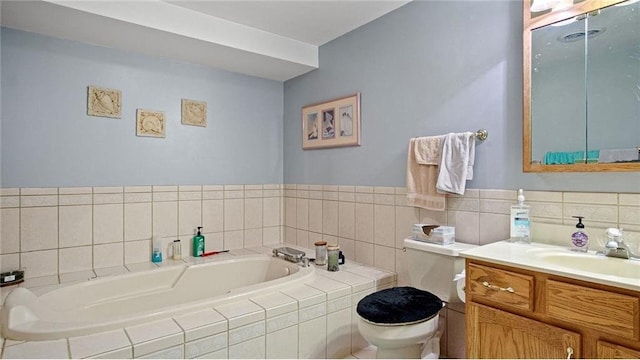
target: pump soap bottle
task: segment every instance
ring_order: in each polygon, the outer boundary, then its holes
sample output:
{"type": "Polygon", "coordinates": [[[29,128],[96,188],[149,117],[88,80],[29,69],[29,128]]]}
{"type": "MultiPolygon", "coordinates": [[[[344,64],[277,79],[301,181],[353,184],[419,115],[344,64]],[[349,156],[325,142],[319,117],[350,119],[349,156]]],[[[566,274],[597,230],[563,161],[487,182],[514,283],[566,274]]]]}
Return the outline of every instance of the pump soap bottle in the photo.
{"type": "Polygon", "coordinates": [[[205,250],[205,239],[203,235],[201,233],[202,226],[198,226],[200,227],[197,227],[197,235],[193,237],[193,255],[194,257],[198,257],[202,256],[205,250]]]}
{"type": "Polygon", "coordinates": [[[517,243],[530,243],[530,206],[524,204],[525,199],[523,189],[518,190],[517,204],[511,206],[510,217],[510,241],[517,243]]]}
{"type": "Polygon", "coordinates": [[[573,218],[577,218],[578,222],[576,225],[577,230],[571,235],[572,251],[586,252],[588,249],[588,236],[584,230],[585,227],[581,220],[585,217],[579,216],[573,216],[573,218]]]}

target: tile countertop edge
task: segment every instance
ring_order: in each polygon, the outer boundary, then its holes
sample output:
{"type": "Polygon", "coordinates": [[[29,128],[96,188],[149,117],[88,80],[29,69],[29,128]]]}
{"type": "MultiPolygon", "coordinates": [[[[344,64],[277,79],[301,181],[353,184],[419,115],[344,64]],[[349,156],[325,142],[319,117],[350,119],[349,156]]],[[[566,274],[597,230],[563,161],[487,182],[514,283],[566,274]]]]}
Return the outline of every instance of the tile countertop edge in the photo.
{"type": "MultiPolygon", "coordinates": [[[[474,248],[460,252],[460,256],[469,259],[483,261],[518,268],[551,274],[573,279],[585,281],[620,288],[636,291],[640,291],[640,277],[637,279],[626,278],[583,271],[575,269],[539,262],[539,260],[530,256],[526,256],[527,250],[536,248],[545,249],[551,249],[561,251],[571,251],[564,247],[540,243],[522,244],[516,243],[512,243],[507,240],[503,240],[474,248]]],[[[595,252],[590,251],[591,255],[595,252]]]]}

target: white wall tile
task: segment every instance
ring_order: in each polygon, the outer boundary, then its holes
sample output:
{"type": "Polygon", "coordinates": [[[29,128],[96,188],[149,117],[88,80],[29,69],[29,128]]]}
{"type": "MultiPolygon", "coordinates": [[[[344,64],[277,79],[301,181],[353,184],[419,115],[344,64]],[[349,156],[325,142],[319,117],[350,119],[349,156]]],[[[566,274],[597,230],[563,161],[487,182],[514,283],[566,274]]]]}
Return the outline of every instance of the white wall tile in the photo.
{"type": "Polygon", "coordinates": [[[355,261],[362,264],[369,265],[373,266],[374,262],[374,245],[371,243],[360,241],[355,241],[355,261]]]}
{"type": "Polygon", "coordinates": [[[27,252],[21,252],[20,257],[20,266],[25,269],[25,278],[42,277],[40,276],[54,275],[58,273],[58,249],[54,250],[47,250],[27,252]]]}
{"type": "Polygon", "coordinates": [[[227,346],[227,332],[226,332],[210,336],[186,343],[185,346],[185,358],[202,358],[204,355],[224,349],[226,350],[227,346]]]}
{"type": "Polygon", "coordinates": [[[566,203],[591,204],[608,204],[612,205],[618,203],[618,193],[602,193],[568,192],[563,192],[563,201],[566,203]]]}
{"type": "Polygon", "coordinates": [[[93,242],[93,207],[90,205],[84,205],[80,206],[63,206],[59,207],[59,247],[68,247],[86,245],[91,245],[93,242]]]}
{"type": "MultiPolygon", "coordinates": [[[[18,269],[20,268],[20,253],[14,253],[12,254],[0,255],[0,272],[6,272],[18,269]]],[[[1,289],[0,293],[2,293],[1,289]]]]}
{"type": "Polygon", "coordinates": [[[381,245],[389,247],[394,247],[396,242],[395,239],[395,210],[393,206],[383,205],[374,205],[374,243],[377,245],[381,245]]]}
{"type": "Polygon", "coordinates": [[[327,358],[326,353],[326,344],[327,324],[326,317],[321,317],[299,324],[298,328],[299,328],[299,350],[298,359],[322,358],[321,359],[327,358]]]}
{"type": "Polygon", "coordinates": [[[122,242],[124,238],[124,227],[123,223],[124,219],[124,206],[121,204],[107,204],[103,205],[94,205],[93,214],[93,240],[94,244],[102,244],[107,243],[122,242]]]}
{"type": "Polygon", "coordinates": [[[224,231],[224,249],[240,249],[244,247],[244,230],[238,230],[234,231],[224,231]]]}
{"type": "Polygon", "coordinates": [[[355,203],[351,202],[342,202],[342,201],[338,203],[338,235],[343,238],[355,239],[355,203]]]}
{"type": "Polygon", "coordinates": [[[178,229],[178,206],[177,202],[174,201],[170,202],[153,202],[153,235],[162,236],[176,236],[178,229]]]}
{"type": "Polygon", "coordinates": [[[413,207],[404,207],[397,206],[395,209],[395,248],[401,248],[405,246],[403,242],[405,238],[412,236],[412,232],[413,224],[420,223],[420,212],[419,208],[413,207]]]}
{"type": "Polygon", "coordinates": [[[323,200],[309,199],[309,231],[320,233],[324,232],[323,231],[323,200]]]}
{"type": "Polygon", "coordinates": [[[63,206],[66,205],[93,205],[93,198],[91,194],[78,194],[74,195],[59,195],[59,205],[63,206]]]}
{"type": "Polygon", "coordinates": [[[209,232],[220,232],[224,231],[224,204],[223,200],[204,200],[202,204],[202,224],[204,231],[209,232]]]}
{"type": "Polygon", "coordinates": [[[263,228],[263,244],[274,244],[281,243],[284,241],[281,237],[280,227],[278,226],[274,226],[276,227],[267,227],[263,228]]]}
{"type": "Polygon", "coordinates": [[[40,196],[20,196],[20,205],[23,207],[28,207],[49,206],[58,206],[58,195],[42,195],[40,196]]]}
{"type": "Polygon", "coordinates": [[[143,203],[128,203],[124,205],[124,241],[143,240],[152,239],[152,203],[148,202],[143,203]]]}
{"type": "Polygon", "coordinates": [[[152,353],[143,356],[140,358],[147,359],[180,359],[184,358],[184,345],[179,345],[166,349],[165,349],[152,353]]]}
{"type": "Polygon", "coordinates": [[[262,227],[257,229],[248,229],[244,230],[244,241],[243,243],[245,248],[252,247],[257,247],[262,246],[263,242],[263,231],[262,227]]]}
{"type": "Polygon", "coordinates": [[[361,241],[372,243],[374,242],[374,208],[372,204],[368,204],[356,203],[355,208],[355,239],[361,241]]]}
{"type": "Polygon", "coordinates": [[[394,248],[386,247],[387,246],[374,245],[374,266],[390,271],[395,271],[395,252],[394,248]]]}
{"type": "MultiPolygon", "coordinates": [[[[134,241],[128,241],[124,243],[124,258],[125,264],[131,264],[147,262],[151,260],[151,240],[136,240],[134,241]]],[[[188,253],[183,250],[183,257],[188,253]]]]}
{"type": "Polygon", "coordinates": [[[93,265],[92,256],[92,246],[81,246],[77,247],[63,248],[59,249],[59,272],[64,273],[92,269],[93,265]]]}
{"type": "Polygon", "coordinates": [[[124,328],[134,347],[134,356],[138,357],[172,347],[183,343],[183,333],[181,328],[171,319],[167,319],[124,328]]]}
{"type": "Polygon", "coordinates": [[[179,201],[178,203],[179,235],[195,235],[197,230],[197,226],[202,226],[202,205],[201,201],[179,201]]]}
{"type": "Polygon", "coordinates": [[[456,241],[472,244],[479,244],[480,239],[479,234],[479,212],[457,211],[447,211],[448,226],[455,226],[456,241]]]}
{"type": "Polygon", "coordinates": [[[332,201],[324,200],[322,206],[322,232],[325,234],[336,236],[338,235],[338,201],[332,201]]]}
{"type": "Polygon", "coordinates": [[[482,245],[502,240],[509,239],[510,235],[510,215],[481,213],[479,215],[479,239],[480,245],[482,245]]]}
{"type": "Polygon", "coordinates": [[[93,250],[94,268],[101,268],[122,265],[124,264],[124,245],[123,241],[118,243],[114,243],[94,245],[93,250]]]}
{"type": "Polygon", "coordinates": [[[224,227],[225,231],[240,230],[244,229],[244,199],[224,199],[224,227]]]}
{"type": "Polygon", "coordinates": [[[338,359],[344,358],[351,354],[351,309],[347,308],[327,315],[327,347],[326,354],[327,358],[338,359]]]}
{"type": "Polygon", "coordinates": [[[245,212],[244,221],[245,222],[244,227],[246,229],[261,229],[263,225],[263,198],[252,198],[250,199],[245,199],[245,204],[244,208],[245,212]]]}
{"type": "Polygon", "coordinates": [[[25,208],[21,209],[20,231],[21,239],[21,251],[27,251],[49,249],[57,249],[58,245],[58,207],[35,207],[33,208],[25,208]]]}
{"type": "Polygon", "coordinates": [[[296,325],[270,333],[266,335],[266,359],[294,359],[298,358],[298,341],[294,341],[298,339],[298,326],[296,325]]]}
{"type": "Polygon", "coordinates": [[[229,359],[261,359],[265,358],[266,351],[265,346],[265,338],[266,337],[262,336],[248,341],[233,345],[228,347],[229,355],[229,359]]]}
{"type": "Polygon", "coordinates": [[[263,226],[268,227],[281,225],[280,216],[280,198],[274,197],[269,198],[263,198],[263,226]]]}
{"type": "Polygon", "coordinates": [[[295,207],[296,215],[296,220],[294,226],[299,229],[304,230],[309,230],[309,200],[305,199],[297,198],[295,207]]]}
{"type": "Polygon", "coordinates": [[[0,209],[0,254],[16,253],[20,251],[20,209],[0,209]]]}

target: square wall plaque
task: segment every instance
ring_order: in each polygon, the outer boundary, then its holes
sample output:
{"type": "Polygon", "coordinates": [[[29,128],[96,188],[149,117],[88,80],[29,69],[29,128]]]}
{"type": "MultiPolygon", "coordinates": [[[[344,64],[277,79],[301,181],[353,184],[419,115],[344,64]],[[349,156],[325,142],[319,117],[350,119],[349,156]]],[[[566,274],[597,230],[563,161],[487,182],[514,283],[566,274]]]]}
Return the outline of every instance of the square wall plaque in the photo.
{"type": "Polygon", "coordinates": [[[166,131],[166,124],[164,112],[156,111],[153,110],[137,109],[136,124],[136,135],[139,136],[164,138],[166,131]]]}
{"type": "Polygon", "coordinates": [[[117,118],[121,118],[121,92],[120,90],[104,88],[92,86],[88,86],[87,112],[89,116],[93,116],[117,118]]]}
{"type": "Polygon", "coordinates": [[[182,105],[181,109],[182,119],[182,124],[189,125],[197,126],[206,127],[207,123],[207,103],[202,101],[198,101],[186,99],[182,99],[182,105]]]}

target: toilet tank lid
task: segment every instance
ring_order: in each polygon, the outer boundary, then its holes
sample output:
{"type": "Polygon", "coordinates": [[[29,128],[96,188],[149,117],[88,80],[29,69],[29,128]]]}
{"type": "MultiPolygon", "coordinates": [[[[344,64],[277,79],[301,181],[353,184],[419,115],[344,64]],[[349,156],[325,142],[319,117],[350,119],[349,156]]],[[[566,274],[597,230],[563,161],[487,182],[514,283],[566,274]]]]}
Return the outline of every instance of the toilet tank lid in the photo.
{"type": "Polygon", "coordinates": [[[464,243],[455,243],[447,245],[443,245],[414,240],[407,237],[404,241],[404,247],[416,250],[440,254],[455,257],[459,256],[459,252],[473,248],[478,246],[464,243]]]}

